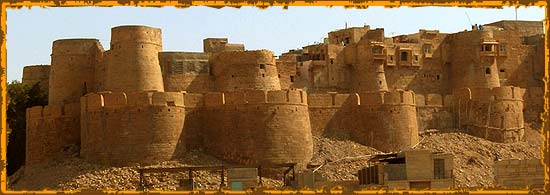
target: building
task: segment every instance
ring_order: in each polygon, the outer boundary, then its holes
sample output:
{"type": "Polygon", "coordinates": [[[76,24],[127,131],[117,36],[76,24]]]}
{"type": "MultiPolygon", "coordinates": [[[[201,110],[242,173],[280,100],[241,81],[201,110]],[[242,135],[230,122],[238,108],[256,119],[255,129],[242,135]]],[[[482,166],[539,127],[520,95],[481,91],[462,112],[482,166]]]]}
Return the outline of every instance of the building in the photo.
{"type": "Polygon", "coordinates": [[[380,186],[386,187],[389,189],[446,189],[454,187],[453,168],[453,156],[449,154],[435,153],[425,150],[410,150],[399,153],[382,154],[374,157],[369,160],[370,165],[362,169],[358,173],[361,185],[380,186]]]}

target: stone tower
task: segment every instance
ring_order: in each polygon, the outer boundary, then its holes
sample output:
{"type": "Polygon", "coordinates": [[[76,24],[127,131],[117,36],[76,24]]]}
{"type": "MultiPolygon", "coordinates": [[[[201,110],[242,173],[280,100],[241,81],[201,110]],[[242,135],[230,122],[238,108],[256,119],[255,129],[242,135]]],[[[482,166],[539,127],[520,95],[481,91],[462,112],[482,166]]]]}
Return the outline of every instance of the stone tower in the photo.
{"type": "Polygon", "coordinates": [[[451,70],[453,74],[451,75],[453,88],[457,89],[465,87],[472,88],[478,87],[483,88],[492,88],[500,86],[497,63],[498,49],[498,42],[492,38],[492,31],[468,31],[455,34],[451,37],[451,59],[452,65],[451,70]]]}
{"type": "Polygon", "coordinates": [[[215,78],[215,87],[217,91],[257,90],[266,90],[270,91],[275,90],[281,90],[280,82],[273,52],[266,50],[253,50],[251,51],[231,51],[214,54],[209,60],[212,67],[211,72],[215,78]]]}
{"type": "Polygon", "coordinates": [[[105,77],[104,90],[117,92],[164,91],[161,69],[159,64],[158,53],[162,51],[161,29],[144,26],[118,26],[111,29],[111,48],[107,55],[108,61],[105,68],[105,77]]]}
{"type": "Polygon", "coordinates": [[[81,96],[89,92],[93,91],[94,75],[93,73],[96,62],[96,57],[102,55],[103,49],[100,43],[97,39],[64,39],[54,41],[52,49],[49,88],[49,105],[56,105],[70,103],[78,103],[81,96]]]}
{"type": "Polygon", "coordinates": [[[384,69],[384,65],[386,57],[386,51],[384,43],[384,29],[376,29],[367,31],[360,41],[350,46],[351,50],[347,50],[348,56],[352,56],[352,59],[346,59],[346,64],[352,64],[352,83],[351,87],[354,92],[374,91],[388,91],[387,83],[384,69]]]}

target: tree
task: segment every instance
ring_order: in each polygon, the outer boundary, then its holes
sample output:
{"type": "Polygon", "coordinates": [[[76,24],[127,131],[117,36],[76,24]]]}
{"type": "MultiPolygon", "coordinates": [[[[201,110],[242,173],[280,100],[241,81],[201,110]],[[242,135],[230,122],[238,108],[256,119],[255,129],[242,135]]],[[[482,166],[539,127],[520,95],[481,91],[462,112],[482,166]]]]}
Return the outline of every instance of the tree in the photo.
{"type": "Polygon", "coordinates": [[[35,106],[47,106],[48,96],[47,92],[41,89],[39,83],[32,85],[26,84],[15,80],[8,84],[7,89],[7,95],[9,99],[7,107],[7,123],[11,129],[8,135],[7,156],[7,174],[10,175],[14,173],[25,163],[26,125],[26,109],[35,106]]]}

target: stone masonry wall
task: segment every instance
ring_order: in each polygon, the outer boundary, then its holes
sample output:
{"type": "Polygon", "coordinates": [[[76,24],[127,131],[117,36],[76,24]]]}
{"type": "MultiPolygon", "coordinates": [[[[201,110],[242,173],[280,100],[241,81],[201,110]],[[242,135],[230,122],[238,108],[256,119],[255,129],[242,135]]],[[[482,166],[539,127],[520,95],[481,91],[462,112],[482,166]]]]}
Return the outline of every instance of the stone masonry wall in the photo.
{"type": "Polygon", "coordinates": [[[81,156],[87,160],[104,164],[117,165],[130,165],[134,163],[149,164],[172,159],[185,150],[184,135],[183,129],[185,116],[184,101],[184,94],[175,92],[156,92],[122,93],[112,93],[88,94],[81,99],[81,156]]]}
{"type": "Polygon", "coordinates": [[[467,88],[455,91],[455,105],[457,125],[459,128],[464,129],[469,133],[475,136],[487,139],[496,142],[510,143],[515,142],[522,141],[524,133],[523,100],[525,89],[508,86],[504,86],[491,89],[485,88],[467,88]]]}
{"type": "Polygon", "coordinates": [[[302,90],[279,91],[266,91],[254,90],[252,91],[217,93],[211,93],[205,94],[206,115],[204,126],[206,142],[205,146],[208,152],[222,159],[247,165],[278,163],[298,163],[298,169],[303,169],[310,160],[313,154],[313,144],[307,105],[307,94],[302,90]]]}
{"type": "Polygon", "coordinates": [[[205,53],[187,52],[159,52],[159,60],[162,71],[164,86],[165,91],[174,92],[185,91],[193,93],[203,93],[213,90],[213,81],[210,76],[210,68],[208,62],[209,54],[205,53]]]}
{"type": "Polygon", "coordinates": [[[27,127],[26,128],[26,165],[29,166],[48,161],[54,158],[56,154],[63,151],[65,147],[73,145],[78,145],[80,141],[80,105],[75,103],[71,104],[61,105],[38,106],[27,109],[26,114],[27,127]]]}
{"type": "Polygon", "coordinates": [[[495,181],[495,185],[506,188],[519,188],[524,189],[525,187],[536,188],[542,188],[544,185],[545,174],[544,173],[544,168],[542,164],[540,159],[533,159],[525,160],[511,159],[509,160],[495,161],[494,171],[495,181]]]}

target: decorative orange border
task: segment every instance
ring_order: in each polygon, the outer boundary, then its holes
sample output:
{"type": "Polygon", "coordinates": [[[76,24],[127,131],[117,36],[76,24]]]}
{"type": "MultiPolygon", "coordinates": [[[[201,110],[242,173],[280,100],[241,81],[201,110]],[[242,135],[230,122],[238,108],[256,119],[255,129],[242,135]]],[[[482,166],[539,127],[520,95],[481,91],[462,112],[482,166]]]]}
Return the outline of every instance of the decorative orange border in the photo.
{"type": "Polygon", "coordinates": [[[79,191],[11,191],[7,190],[6,161],[6,113],[6,65],[6,9],[37,6],[44,7],[66,7],[89,6],[127,6],[156,7],[171,6],[179,8],[185,8],[191,6],[203,6],[220,7],[229,6],[233,7],[250,6],[265,8],[272,6],[343,6],[347,8],[366,8],[370,6],[383,6],[389,8],[404,6],[414,7],[423,6],[432,6],[494,8],[500,8],[504,6],[546,6],[544,23],[545,27],[545,75],[544,112],[541,116],[543,121],[542,132],[544,139],[541,152],[545,173],[545,180],[544,193],[550,193],[550,153],[550,125],[549,114],[550,104],[549,100],[550,90],[549,78],[550,74],[549,68],[550,42],[549,32],[550,20],[550,8],[547,1],[538,0],[534,1],[526,0],[402,0],[306,0],[295,1],[291,0],[227,0],[223,1],[215,0],[205,1],[182,0],[178,1],[162,0],[155,1],[133,0],[98,0],[76,1],[50,0],[27,1],[19,0],[0,0],[1,6],[0,18],[1,28],[1,52],[0,59],[1,64],[0,75],[1,99],[2,103],[0,117],[1,122],[0,145],[1,154],[0,167],[0,194],[53,194],[62,193],[71,194],[75,193],[82,194],[156,194],[269,194],[375,194],[391,193],[396,194],[529,194],[529,190],[478,190],[474,191],[458,190],[416,191],[412,190],[388,191],[383,190],[363,191],[353,191],[331,190],[327,191],[295,190],[291,191],[265,190],[260,192],[244,191],[152,191],[145,192],[139,191],[91,191],[87,190],[79,191]]]}

